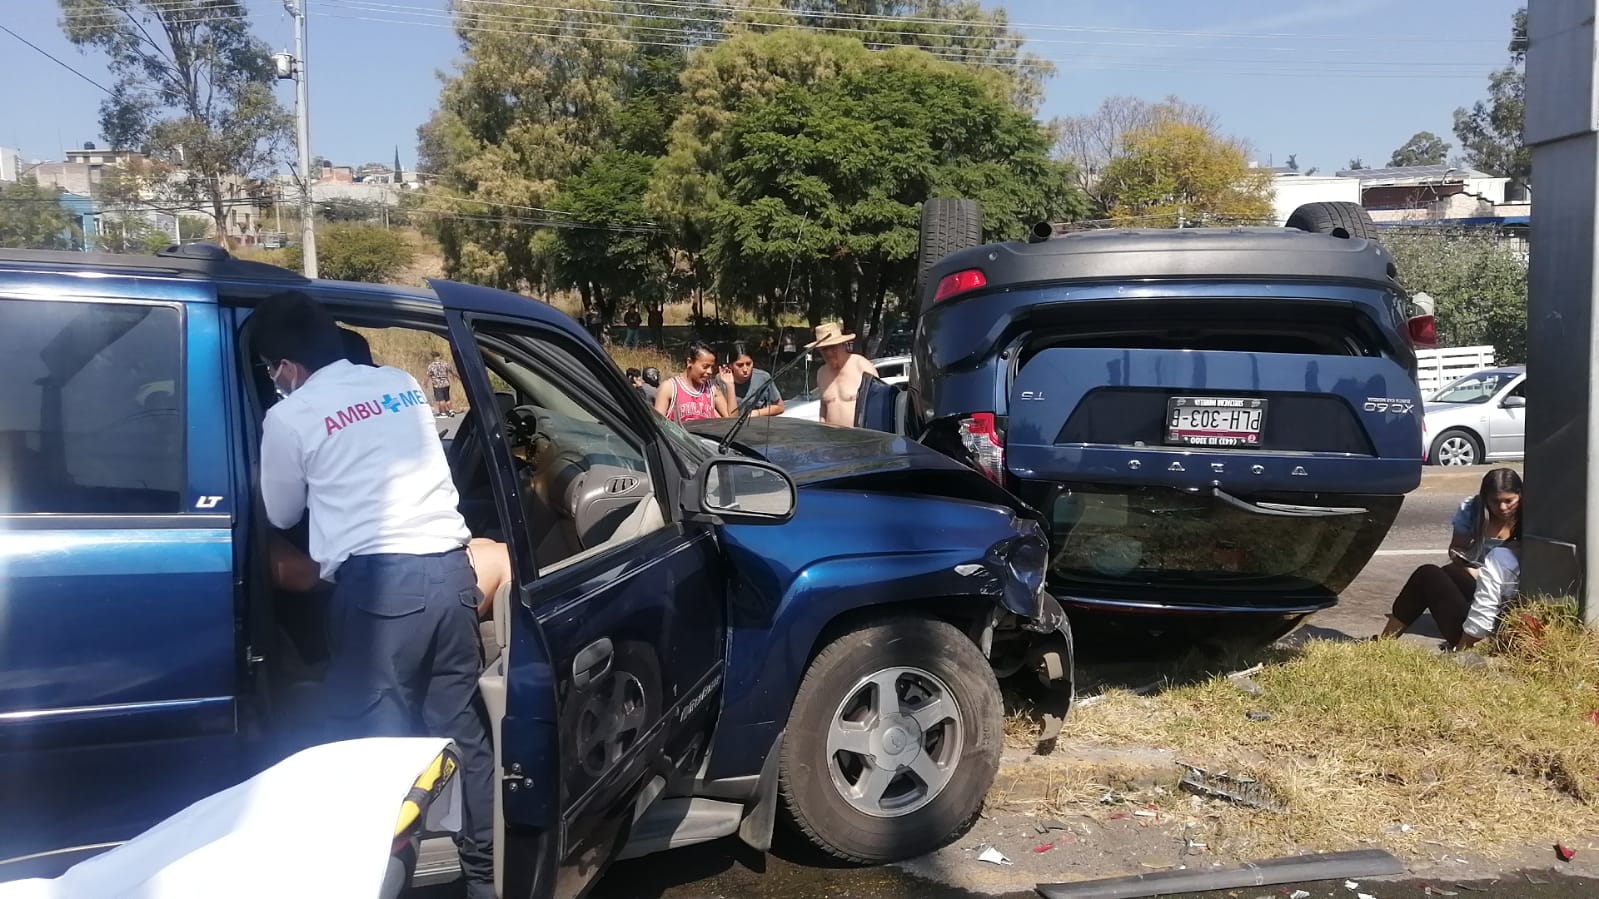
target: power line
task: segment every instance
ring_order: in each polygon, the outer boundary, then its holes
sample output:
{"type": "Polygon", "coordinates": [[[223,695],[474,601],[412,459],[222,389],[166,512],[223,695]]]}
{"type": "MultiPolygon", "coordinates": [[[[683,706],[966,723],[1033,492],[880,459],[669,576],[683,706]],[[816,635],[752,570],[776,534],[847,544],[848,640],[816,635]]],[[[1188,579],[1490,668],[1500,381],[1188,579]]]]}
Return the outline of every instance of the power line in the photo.
{"type": "MultiPolygon", "coordinates": [[[[587,41],[690,50],[699,48],[704,43],[688,41],[653,41],[634,38],[601,36],[609,30],[604,23],[550,21],[544,24],[529,22],[522,28],[492,28],[458,22],[447,23],[357,15],[346,15],[317,11],[320,17],[416,27],[444,28],[475,34],[493,34],[517,36],[572,37],[587,41]]],[[[1332,66],[1351,66],[1333,70],[1340,78],[1389,80],[1401,78],[1410,79],[1422,77],[1477,80],[1482,77],[1480,67],[1468,72],[1440,72],[1406,68],[1380,70],[1359,62],[1319,62],[1312,66],[1301,60],[1263,61],[1245,64],[1251,68],[1237,69],[1207,67],[1204,74],[1247,77],[1307,77],[1324,78],[1332,66]]],[[[1049,70],[1060,63],[1067,71],[1098,70],[1168,71],[1192,74],[1193,69],[1182,61],[1163,63],[1078,56],[1066,59],[1039,56],[998,64],[1004,68],[1049,70]]],[[[908,48],[920,50],[936,57],[956,62],[973,62],[979,55],[957,48],[931,48],[908,44],[866,42],[870,49],[908,48]]]]}
{"type": "MultiPolygon", "coordinates": [[[[1177,37],[1302,39],[1320,42],[1341,39],[1357,40],[1366,43],[1391,42],[1437,44],[1503,44],[1500,40],[1475,38],[1395,37],[1386,35],[1264,32],[1223,32],[1039,23],[1022,23],[924,15],[900,16],[881,14],[799,10],[772,6],[733,6],[718,0],[595,0],[606,3],[723,12],[731,14],[748,13],[767,13],[797,17],[874,22],[949,25],[1005,31],[1036,31],[1146,35],[1177,37]]],[[[525,8],[542,6],[535,0],[459,0],[463,3],[525,8]]]]}
{"type": "Polygon", "coordinates": [[[109,95],[113,92],[80,71],[24,38],[1,23],[0,29],[60,66],[71,72],[81,79],[109,95]]]}

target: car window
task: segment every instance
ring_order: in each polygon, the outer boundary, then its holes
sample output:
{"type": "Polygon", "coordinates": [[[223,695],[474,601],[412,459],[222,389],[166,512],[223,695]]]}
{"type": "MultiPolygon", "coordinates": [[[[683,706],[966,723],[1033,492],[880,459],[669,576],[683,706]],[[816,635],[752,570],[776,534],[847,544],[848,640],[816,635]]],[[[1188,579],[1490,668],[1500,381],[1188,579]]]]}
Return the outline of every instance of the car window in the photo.
{"type": "Polygon", "coordinates": [[[1434,395],[1431,402],[1466,404],[1486,403],[1509,381],[1516,376],[1514,372],[1478,372],[1458,380],[1434,395]]]}
{"type": "Polygon", "coordinates": [[[889,364],[881,364],[873,366],[877,369],[879,378],[886,381],[891,378],[903,376],[904,372],[904,363],[891,363],[889,364]]]}
{"type": "Polygon", "coordinates": [[[616,400],[605,393],[604,382],[590,376],[582,358],[555,342],[494,325],[478,328],[479,346],[486,367],[515,393],[515,403],[506,413],[505,437],[520,468],[518,480],[537,567],[543,573],[666,526],[643,441],[618,422],[616,400]]]}
{"type": "Polygon", "coordinates": [[[0,300],[0,354],[8,368],[6,397],[0,412],[0,512],[76,514],[160,514],[181,512],[184,475],[184,439],[182,357],[182,315],[176,307],[144,304],[22,300],[0,300]]]}

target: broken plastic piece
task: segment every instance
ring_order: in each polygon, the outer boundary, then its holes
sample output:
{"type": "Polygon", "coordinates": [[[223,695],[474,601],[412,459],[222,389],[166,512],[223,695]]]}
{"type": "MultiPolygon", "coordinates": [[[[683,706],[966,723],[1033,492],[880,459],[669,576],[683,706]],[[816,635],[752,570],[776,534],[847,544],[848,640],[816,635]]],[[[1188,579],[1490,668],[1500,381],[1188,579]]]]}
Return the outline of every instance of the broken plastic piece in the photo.
{"type": "Polygon", "coordinates": [[[1558,857],[1563,861],[1569,862],[1575,857],[1576,850],[1565,846],[1565,845],[1557,843],[1555,849],[1558,857]]]}
{"type": "Polygon", "coordinates": [[[1423,890],[1424,894],[1431,896],[1453,897],[1460,895],[1456,892],[1447,890],[1429,885],[1424,885],[1423,890]]]}
{"type": "Polygon", "coordinates": [[[1252,721],[1262,722],[1271,720],[1272,716],[1268,712],[1250,710],[1246,714],[1246,718],[1252,721]]]}
{"type": "Polygon", "coordinates": [[[1056,847],[1054,843],[1046,843],[1034,847],[1032,851],[1035,853],[1044,853],[1052,850],[1056,847]]]}
{"type": "Polygon", "coordinates": [[[1308,892],[1303,890],[1296,890],[1289,894],[1290,899],[1307,899],[1312,895],[1308,892]]]}
{"type": "Polygon", "coordinates": [[[1357,893],[1357,899],[1377,899],[1370,894],[1362,893],[1357,893]]]}
{"type": "Polygon", "coordinates": [[[1014,864],[1010,859],[994,847],[987,847],[978,857],[979,861],[1002,866],[1010,866],[1014,864]]]}
{"type": "Polygon", "coordinates": [[[1346,880],[1344,885],[1347,890],[1353,891],[1358,890],[1360,884],[1351,880],[1346,880]]]}

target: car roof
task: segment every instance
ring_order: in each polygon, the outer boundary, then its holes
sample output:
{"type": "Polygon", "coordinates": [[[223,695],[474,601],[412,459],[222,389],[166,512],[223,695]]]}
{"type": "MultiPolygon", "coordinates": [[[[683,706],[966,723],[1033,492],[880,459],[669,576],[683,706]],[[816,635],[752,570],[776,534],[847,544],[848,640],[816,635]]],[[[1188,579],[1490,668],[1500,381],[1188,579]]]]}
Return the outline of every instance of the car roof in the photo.
{"type": "Polygon", "coordinates": [[[950,254],[929,269],[922,291],[931,292],[945,275],[974,267],[983,270],[989,288],[1026,282],[1143,280],[1154,278],[1333,280],[1354,280],[1391,284],[1398,273],[1392,257],[1376,240],[1337,237],[1285,228],[1213,228],[1179,229],[1112,229],[1072,232],[1033,243],[1017,241],[973,247],[950,254]]]}
{"type": "Polygon", "coordinates": [[[430,290],[391,285],[306,278],[301,274],[276,265],[237,258],[218,245],[192,244],[170,247],[154,255],[0,249],[0,270],[34,273],[140,277],[222,285],[251,292],[302,289],[323,298],[336,297],[341,303],[387,307],[399,304],[457,308],[464,311],[533,320],[568,329],[577,327],[569,316],[547,303],[507,291],[429,278],[430,290]]]}

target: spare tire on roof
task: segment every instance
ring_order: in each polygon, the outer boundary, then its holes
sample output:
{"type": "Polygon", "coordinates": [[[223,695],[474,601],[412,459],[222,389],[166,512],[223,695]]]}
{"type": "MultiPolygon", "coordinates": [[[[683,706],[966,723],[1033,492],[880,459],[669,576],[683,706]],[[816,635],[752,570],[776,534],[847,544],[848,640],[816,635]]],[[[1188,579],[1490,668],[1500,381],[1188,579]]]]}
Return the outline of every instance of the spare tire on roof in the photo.
{"type": "Polygon", "coordinates": [[[1378,239],[1377,230],[1369,212],[1359,204],[1348,202],[1316,202],[1300,205],[1288,218],[1286,224],[1288,228],[1345,238],[1378,239]]]}
{"type": "Polygon", "coordinates": [[[978,201],[969,199],[938,198],[925,200],[921,215],[916,276],[918,285],[922,282],[927,270],[950,253],[981,245],[983,241],[981,210],[978,201]]]}

